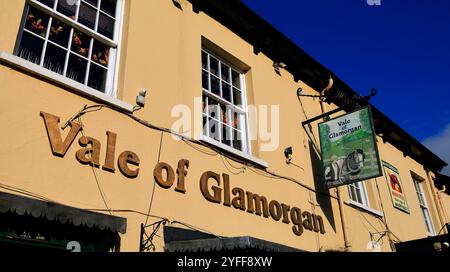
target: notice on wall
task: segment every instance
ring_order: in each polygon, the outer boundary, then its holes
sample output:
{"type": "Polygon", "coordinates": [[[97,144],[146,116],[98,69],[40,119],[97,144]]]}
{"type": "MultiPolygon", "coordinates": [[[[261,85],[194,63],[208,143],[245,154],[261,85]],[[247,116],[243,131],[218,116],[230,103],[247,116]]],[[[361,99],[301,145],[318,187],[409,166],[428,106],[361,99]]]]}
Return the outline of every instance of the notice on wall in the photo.
{"type": "Polygon", "coordinates": [[[383,161],[383,167],[389,190],[392,201],[394,207],[399,209],[409,214],[409,208],[407,203],[405,194],[398,171],[395,167],[388,163],[383,161]]]}
{"type": "Polygon", "coordinates": [[[382,176],[381,166],[376,141],[371,112],[369,106],[345,115],[319,124],[319,129],[322,160],[324,175],[328,188],[336,187],[377,177],[382,176]]]}

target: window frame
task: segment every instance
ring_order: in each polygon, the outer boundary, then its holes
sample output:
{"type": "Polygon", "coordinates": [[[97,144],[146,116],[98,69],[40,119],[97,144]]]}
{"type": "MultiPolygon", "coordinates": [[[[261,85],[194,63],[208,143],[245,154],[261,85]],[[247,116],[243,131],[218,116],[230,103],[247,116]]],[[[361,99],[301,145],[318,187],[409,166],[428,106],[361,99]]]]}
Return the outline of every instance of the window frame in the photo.
{"type": "Polygon", "coordinates": [[[424,191],[422,186],[423,180],[421,181],[414,177],[412,177],[417,197],[419,202],[419,206],[421,210],[422,215],[424,219],[425,226],[427,231],[427,234],[431,236],[435,236],[434,224],[433,223],[429,207],[428,208],[427,200],[425,196],[424,191]]]}
{"type": "MultiPolygon", "coordinates": [[[[96,15],[96,27],[97,29],[100,14],[105,14],[115,20],[113,39],[108,38],[100,33],[85,26],[77,21],[80,8],[76,10],[75,19],[70,18],[57,10],[58,2],[63,0],[55,0],[52,8],[36,0],[26,0],[19,31],[17,37],[13,55],[41,68],[46,70],[52,74],[56,74],[51,78],[57,81],[61,76],[71,82],[76,86],[82,85],[86,88],[102,93],[112,98],[117,98],[118,79],[120,60],[120,46],[122,37],[125,0],[117,0],[115,18],[103,11],[98,11],[96,15]],[[32,7],[46,14],[49,18],[47,25],[46,36],[40,38],[44,43],[42,50],[40,63],[37,64],[19,56],[19,51],[24,32],[36,36],[32,31],[25,29],[26,21],[26,17],[31,7],[32,7]],[[82,32],[90,38],[89,55],[82,58],[87,60],[86,77],[83,83],[77,81],[66,76],[67,68],[69,64],[71,54],[79,55],[71,51],[72,38],[75,31],[82,32]],[[62,75],[49,69],[44,66],[46,51],[48,44],[67,51],[64,63],[64,71],[62,75]],[[50,40],[49,36],[51,24],[55,19],[65,24],[70,27],[69,36],[69,40],[66,48],[50,40]],[[89,86],[88,81],[90,69],[92,65],[96,66],[106,70],[106,79],[104,91],[89,86]],[[110,49],[109,58],[107,66],[103,66],[92,60],[92,53],[94,40],[104,44],[110,49]]],[[[76,0],[78,7],[82,0],[76,0]]],[[[100,8],[101,2],[99,0],[97,8],[100,8]]],[[[89,3],[83,2],[87,5],[93,6],[89,3]]],[[[37,71],[42,69],[33,69],[37,71]]]]}
{"type": "Polygon", "coordinates": [[[364,181],[361,181],[353,183],[347,185],[348,192],[349,196],[349,199],[351,203],[357,203],[357,205],[360,205],[364,207],[370,208],[369,206],[369,202],[367,192],[364,181]],[[356,188],[353,190],[359,190],[360,194],[361,202],[356,199],[353,199],[352,194],[352,187],[356,188]],[[359,189],[358,187],[357,189],[357,185],[360,185],[359,189]]]}
{"type": "MultiPolygon", "coordinates": [[[[201,51],[201,55],[206,52],[208,61],[207,60],[208,70],[204,69],[201,62],[201,72],[203,77],[203,72],[208,73],[208,84],[209,90],[203,88],[203,78],[201,88],[202,92],[202,102],[203,100],[203,96],[214,100],[225,107],[227,111],[227,117],[229,117],[228,106],[235,112],[241,115],[240,128],[235,130],[241,135],[242,150],[235,148],[232,143],[234,135],[232,134],[231,146],[221,142],[222,138],[220,136],[220,141],[214,138],[204,134],[204,130],[202,133],[202,137],[207,142],[215,145],[230,152],[235,153],[247,159],[252,155],[249,133],[248,116],[249,114],[247,102],[247,92],[245,78],[245,72],[229,62],[225,59],[207,48],[202,46],[201,51]],[[228,66],[233,72],[233,70],[239,74],[239,80],[240,88],[235,88],[241,92],[241,99],[242,106],[240,107],[234,104],[232,74],[230,74],[231,98],[232,102],[228,101],[220,96],[213,93],[211,89],[211,77],[213,76],[219,79],[220,95],[222,94],[222,64],[228,66]],[[214,75],[209,71],[210,67],[210,62],[211,56],[218,61],[219,72],[219,76],[214,75]]],[[[224,125],[223,120],[220,120],[209,115],[202,110],[202,127],[204,127],[203,120],[204,117],[208,118],[212,118],[219,123],[217,124],[224,125]]],[[[257,164],[267,165],[264,163],[257,161],[257,164]]],[[[222,129],[221,127],[218,134],[222,135],[222,129]]],[[[232,133],[234,129],[231,125],[230,126],[232,133]]],[[[249,160],[256,160],[253,158],[249,160]]]]}

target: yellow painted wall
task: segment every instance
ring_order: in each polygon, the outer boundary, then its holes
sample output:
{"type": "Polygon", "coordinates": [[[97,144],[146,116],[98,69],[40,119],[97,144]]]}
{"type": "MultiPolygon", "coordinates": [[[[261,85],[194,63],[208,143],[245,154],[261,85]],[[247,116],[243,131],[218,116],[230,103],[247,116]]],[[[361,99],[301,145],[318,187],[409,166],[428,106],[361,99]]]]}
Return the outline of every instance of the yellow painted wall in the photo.
{"type": "MultiPolygon", "coordinates": [[[[329,191],[334,198],[321,197],[291,181],[262,176],[249,169],[236,175],[231,172],[239,171],[225,164],[219,155],[213,156],[202,153],[183,142],[177,141],[164,132],[160,155],[161,132],[147,128],[121,113],[108,108],[83,116],[84,133],[102,142],[101,161],[106,157],[106,131],[118,133],[116,155],[127,149],[137,153],[141,161],[139,177],[129,180],[118,171],[111,173],[89,167],[78,162],[74,156],[79,147],[77,139],[63,159],[52,155],[43,120],[39,114],[41,110],[59,116],[64,123],[85,105],[97,103],[2,63],[0,67],[0,122],[3,126],[0,141],[3,145],[0,152],[0,184],[22,189],[63,204],[86,209],[107,209],[98,189],[99,183],[106,197],[106,202],[111,210],[131,210],[135,212],[113,212],[116,216],[127,217],[127,233],[122,236],[122,251],[138,251],[140,224],[145,221],[154,184],[153,169],[159,159],[175,168],[179,159],[190,159],[185,195],[156,185],[151,214],[186,223],[218,235],[231,237],[247,235],[310,251],[344,248],[344,241],[335,189],[329,191]],[[289,225],[209,202],[202,196],[199,187],[200,176],[205,170],[231,175],[231,185],[301,209],[321,215],[325,223],[326,235],[306,231],[299,237],[294,235],[289,225]]],[[[119,66],[118,98],[133,105],[138,91],[142,88],[150,90],[145,108],[135,113],[138,117],[158,126],[170,128],[175,120],[170,114],[175,105],[183,104],[193,108],[194,96],[201,97],[201,59],[202,37],[207,39],[249,67],[246,75],[248,100],[256,105],[280,105],[280,142],[278,150],[269,152],[258,151],[259,141],[252,143],[253,153],[269,164],[269,170],[280,175],[291,177],[314,189],[320,177],[313,175],[314,144],[310,145],[307,130],[301,127],[300,122],[322,113],[318,100],[302,98],[303,110],[296,97],[296,89],[301,86],[305,93],[313,94],[321,90],[313,90],[301,82],[295,83],[292,76],[282,69],[280,76],[274,72],[271,60],[263,54],[255,55],[252,46],[204,13],[194,14],[188,1],[182,0],[182,10],[175,7],[171,1],[127,0],[126,6],[119,66]],[[299,166],[285,164],[283,149],[292,145],[294,152],[293,162],[299,166]]],[[[424,167],[389,144],[379,140],[380,157],[399,169],[411,213],[407,214],[393,207],[385,178],[381,177],[367,183],[373,202],[371,206],[381,210],[380,198],[389,229],[402,241],[426,237],[426,231],[411,177],[410,170],[427,179],[424,167]],[[374,183],[378,183],[380,195],[374,183]]],[[[349,205],[347,189],[343,186],[344,208],[350,242],[354,251],[366,251],[371,233],[385,231],[383,219],[349,205]]],[[[25,1],[0,0],[0,24],[10,26],[2,31],[0,38],[0,50],[12,55],[25,1]]],[[[441,227],[429,185],[428,198],[436,232],[441,227]]],[[[154,241],[158,251],[163,250],[163,240],[159,237],[154,241]]],[[[313,124],[312,138],[318,143],[317,124],[313,124]]],[[[391,251],[388,240],[383,238],[382,250],[391,251]]],[[[159,220],[151,217],[149,223],[159,220]]],[[[243,166],[236,162],[231,162],[235,166],[243,166]]]]}

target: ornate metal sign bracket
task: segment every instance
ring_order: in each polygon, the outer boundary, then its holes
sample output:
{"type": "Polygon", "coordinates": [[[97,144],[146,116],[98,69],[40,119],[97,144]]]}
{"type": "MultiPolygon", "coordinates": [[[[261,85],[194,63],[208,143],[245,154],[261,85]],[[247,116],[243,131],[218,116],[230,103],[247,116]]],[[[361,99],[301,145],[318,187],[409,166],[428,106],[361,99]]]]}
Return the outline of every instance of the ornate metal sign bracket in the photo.
{"type": "MultiPolygon", "coordinates": [[[[305,126],[322,118],[329,119],[331,115],[338,112],[356,108],[357,109],[363,107],[361,106],[367,104],[370,99],[378,93],[375,89],[372,89],[370,94],[366,96],[356,99],[353,101],[344,106],[340,107],[328,112],[322,114],[302,122],[302,126],[305,126]]],[[[297,93],[298,96],[313,97],[318,97],[322,99],[324,98],[324,96],[316,95],[318,96],[308,95],[302,95],[300,90],[297,93]]]]}

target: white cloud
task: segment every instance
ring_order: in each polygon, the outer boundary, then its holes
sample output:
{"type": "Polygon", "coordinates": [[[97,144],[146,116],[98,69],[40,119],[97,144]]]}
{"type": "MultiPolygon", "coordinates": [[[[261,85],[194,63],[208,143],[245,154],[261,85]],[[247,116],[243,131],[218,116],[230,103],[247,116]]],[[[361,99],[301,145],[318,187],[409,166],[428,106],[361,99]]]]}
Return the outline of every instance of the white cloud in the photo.
{"type": "MultiPolygon", "coordinates": [[[[422,143],[434,153],[440,157],[442,159],[449,164],[450,164],[450,124],[449,124],[438,134],[425,139],[422,143]]],[[[443,169],[442,173],[446,175],[450,175],[450,166],[447,166],[447,167],[443,169]]]]}

